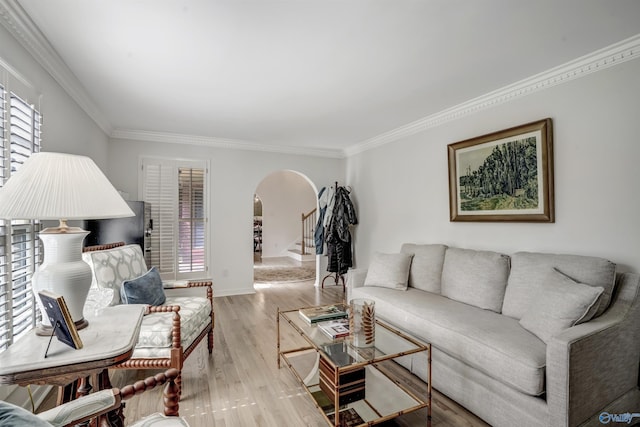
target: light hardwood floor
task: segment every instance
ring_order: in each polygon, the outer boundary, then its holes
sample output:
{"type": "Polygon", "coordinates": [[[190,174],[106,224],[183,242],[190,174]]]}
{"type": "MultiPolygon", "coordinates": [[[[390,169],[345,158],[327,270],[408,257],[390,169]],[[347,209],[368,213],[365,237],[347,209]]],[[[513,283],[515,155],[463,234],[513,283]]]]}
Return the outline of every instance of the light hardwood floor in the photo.
{"type": "MultiPolygon", "coordinates": [[[[325,421],[287,367],[277,369],[276,330],[276,308],[285,309],[342,301],[344,297],[342,287],[331,286],[320,289],[315,288],[312,281],[258,287],[256,294],[214,298],[214,307],[216,315],[214,354],[209,358],[205,344],[199,346],[186,362],[183,372],[183,395],[180,404],[180,414],[194,427],[295,426],[326,427],[325,421]]],[[[487,426],[483,422],[449,399],[434,391],[432,426],[487,426]]],[[[153,390],[129,400],[125,409],[126,420],[132,422],[145,415],[162,410],[160,390],[153,390]]],[[[387,426],[426,426],[426,410],[421,410],[384,425],[387,426]]],[[[120,386],[148,375],[150,371],[116,371],[113,375],[114,386],[120,386]]],[[[425,391],[425,385],[399,368],[399,372],[407,382],[421,393],[425,391]]],[[[288,345],[301,340],[287,327],[281,327],[288,345]]]]}

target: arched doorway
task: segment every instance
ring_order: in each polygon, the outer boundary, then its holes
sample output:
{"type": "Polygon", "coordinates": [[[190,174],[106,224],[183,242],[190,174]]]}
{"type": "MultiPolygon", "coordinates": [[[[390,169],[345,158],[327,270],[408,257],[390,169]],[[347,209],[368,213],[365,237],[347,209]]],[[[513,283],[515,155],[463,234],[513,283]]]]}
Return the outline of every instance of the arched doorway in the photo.
{"type": "MultiPolygon", "coordinates": [[[[315,210],[317,206],[317,197],[315,188],[308,178],[298,172],[287,170],[280,170],[265,176],[256,187],[254,199],[254,240],[259,232],[260,240],[260,250],[256,253],[257,247],[254,241],[254,287],[281,283],[304,282],[316,280],[316,259],[313,241],[313,228],[311,228],[311,235],[303,230],[302,216],[315,210]],[[256,199],[260,201],[261,215],[256,215],[256,199]]],[[[309,223],[313,218],[305,220],[309,223]]]]}

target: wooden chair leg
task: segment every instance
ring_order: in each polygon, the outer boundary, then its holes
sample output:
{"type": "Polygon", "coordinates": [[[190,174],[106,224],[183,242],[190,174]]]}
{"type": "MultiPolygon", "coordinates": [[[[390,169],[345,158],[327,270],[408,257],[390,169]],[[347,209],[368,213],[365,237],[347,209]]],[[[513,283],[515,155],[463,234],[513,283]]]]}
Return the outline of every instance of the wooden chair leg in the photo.
{"type": "Polygon", "coordinates": [[[166,384],[164,390],[164,394],[163,398],[164,406],[164,414],[167,416],[179,416],[179,408],[180,390],[178,385],[175,381],[171,381],[166,384]]]}
{"type": "Polygon", "coordinates": [[[181,397],[182,391],[182,377],[181,370],[180,370],[177,377],[175,379],[175,384],[177,392],[177,396],[178,402],[181,397]]]}

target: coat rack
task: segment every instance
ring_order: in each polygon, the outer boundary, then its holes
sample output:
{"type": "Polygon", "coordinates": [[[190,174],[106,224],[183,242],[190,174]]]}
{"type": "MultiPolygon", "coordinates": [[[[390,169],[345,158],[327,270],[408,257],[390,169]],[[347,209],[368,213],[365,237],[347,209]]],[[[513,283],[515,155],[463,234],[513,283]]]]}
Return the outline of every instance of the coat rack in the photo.
{"type": "Polygon", "coordinates": [[[322,290],[324,288],[324,284],[327,279],[332,278],[334,281],[334,285],[337,286],[339,285],[339,281],[341,278],[343,290],[344,292],[346,289],[345,281],[344,279],[344,275],[339,274],[338,272],[333,272],[335,273],[330,273],[324,277],[322,281],[321,286],[322,290]]]}
{"type": "MultiPolygon", "coordinates": [[[[343,257],[348,257],[348,266],[350,267],[352,262],[351,245],[351,237],[349,233],[348,246],[341,251],[334,248],[334,252],[329,252],[329,247],[330,243],[327,242],[327,250],[330,257],[328,269],[334,262],[338,263],[337,271],[328,274],[324,276],[321,283],[323,289],[326,281],[331,278],[334,285],[338,286],[342,281],[343,293],[346,289],[346,286],[344,277],[344,273],[340,273],[341,268],[340,263],[345,261],[343,257]],[[336,259],[331,259],[332,256],[339,257],[336,259]]],[[[340,188],[336,180],[334,187],[334,205],[330,207],[333,209],[331,213],[332,217],[323,232],[323,246],[326,241],[329,232],[336,231],[332,228],[332,222],[336,219],[334,216],[338,202],[344,204],[343,209],[339,210],[346,217],[342,219],[347,221],[349,225],[353,224],[357,224],[357,220],[353,206],[347,194],[338,201],[338,196],[340,188]]],[[[322,216],[323,222],[317,226],[324,226],[324,217],[329,213],[325,212],[322,216]]],[[[328,210],[331,199],[327,200],[327,208],[328,210]]],[[[339,244],[345,244],[343,239],[339,244]]],[[[334,239],[333,245],[337,245],[334,239]]],[[[348,193],[351,191],[344,189],[348,193]]]]}

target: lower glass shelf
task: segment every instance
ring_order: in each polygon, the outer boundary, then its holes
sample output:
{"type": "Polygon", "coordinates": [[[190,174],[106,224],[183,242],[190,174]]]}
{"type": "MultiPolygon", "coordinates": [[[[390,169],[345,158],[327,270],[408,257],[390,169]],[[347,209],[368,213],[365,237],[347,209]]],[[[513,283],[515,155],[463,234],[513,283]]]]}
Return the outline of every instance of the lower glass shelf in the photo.
{"type": "MultiPolygon", "coordinates": [[[[376,424],[396,417],[400,415],[427,407],[428,403],[404,389],[384,368],[385,364],[396,363],[391,360],[363,366],[364,376],[364,392],[357,391],[355,399],[343,399],[339,389],[340,402],[339,406],[341,425],[348,426],[355,426],[376,424]]],[[[302,382],[307,391],[330,424],[335,425],[335,405],[333,397],[324,391],[320,385],[321,362],[319,353],[312,349],[281,354],[284,360],[302,382]]],[[[356,384],[360,391],[357,379],[347,384],[356,384]]],[[[327,390],[327,383],[322,387],[327,390]]],[[[346,387],[347,392],[353,389],[346,387]]]]}

